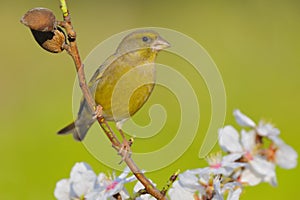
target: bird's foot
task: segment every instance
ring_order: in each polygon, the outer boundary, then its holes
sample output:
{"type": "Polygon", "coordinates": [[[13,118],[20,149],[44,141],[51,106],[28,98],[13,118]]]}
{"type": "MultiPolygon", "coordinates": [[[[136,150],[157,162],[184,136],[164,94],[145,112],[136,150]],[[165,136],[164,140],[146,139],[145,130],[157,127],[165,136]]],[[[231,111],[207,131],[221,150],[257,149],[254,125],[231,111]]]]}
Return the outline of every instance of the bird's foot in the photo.
{"type": "Polygon", "coordinates": [[[95,110],[93,114],[93,119],[97,119],[97,118],[102,116],[103,112],[102,113],[103,109],[102,106],[98,105],[95,107],[95,110]]]}
{"type": "Polygon", "coordinates": [[[131,157],[132,154],[131,147],[133,143],[133,138],[132,138],[128,140],[125,137],[125,135],[121,129],[119,129],[119,131],[122,137],[123,141],[121,147],[118,152],[119,155],[122,155],[122,161],[119,163],[122,163],[127,157],[131,157]]]}
{"type": "Polygon", "coordinates": [[[123,140],[121,148],[120,148],[118,153],[121,155],[122,155],[122,160],[121,162],[125,160],[127,156],[128,157],[131,157],[132,154],[131,147],[133,143],[133,140],[132,139],[128,140],[124,139],[126,140],[123,140]]]}

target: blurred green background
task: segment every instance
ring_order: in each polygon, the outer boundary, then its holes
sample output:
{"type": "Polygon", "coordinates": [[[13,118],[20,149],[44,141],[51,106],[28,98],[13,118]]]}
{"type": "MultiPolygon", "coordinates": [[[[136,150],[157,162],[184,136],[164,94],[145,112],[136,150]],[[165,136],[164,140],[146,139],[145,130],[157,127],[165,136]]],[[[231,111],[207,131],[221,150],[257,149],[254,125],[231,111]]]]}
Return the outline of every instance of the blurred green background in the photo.
{"type": "MultiPolygon", "coordinates": [[[[300,86],[300,38],[300,2],[295,0],[281,1],[277,0],[213,1],[151,1],[125,0],[97,1],[87,0],[83,2],[69,1],[69,6],[77,33],[80,50],[83,59],[100,42],[112,35],[128,29],[146,26],[164,27],[177,30],[195,39],[207,50],[218,66],[224,80],[227,94],[227,111],[226,124],[236,124],[231,114],[234,108],[239,108],[256,120],[263,118],[273,122],[282,130],[282,138],[299,152],[300,86]]],[[[59,137],[55,133],[72,119],[72,94],[73,84],[76,77],[72,61],[65,53],[54,55],[42,50],[33,39],[28,29],[18,22],[22,15],[28,10],[34,7],[49,7],[60,17],[59,1],[47,1],[27,0],[18,2],[1,0],[0,13],[1,26],[0,49],[1,62],[0,77],[1,98],[0,133],[1,162],[0,169],[0,199],[54,199],[53,192],[57,181],[69,175],[70,170],[75,162],[84,161],[90,164],[97,173],[101,171],[109,172],[110,170],[97,161],[81,144],[73,141],[71,137],[59,137]]],[[[253,188],[246,188],[241,199],[276,199],[297,198],[298,181],[300,177],[299,167],[292,170],[277,169],[279,188],[273,188],[266,183],[253,188]]],[[[168,167],[156,172],[149,173],[149,177],[161,187],[172,173],[178,168],[182,170],[205,166],[206,162],[197,158],[202,138],[200,133],[184,156],[168,167]]],[[[204,133],[210,114],[208,93],[204,92],[201,101],[201,122],[204,133]]],[[[151,149],[153,144],[143,141],[143,146],[136,141],[136,151],[146,146],[151,149]]],[[[165,141],[160,138],[160,142],[165,143],[173,137],[166,134],[165,141]]],[[[159,96],[154,94],[152,101],[160,102],[159,96]]],[[[159,59],[167,58],[169,54],[163,53],[159,59]]]]}

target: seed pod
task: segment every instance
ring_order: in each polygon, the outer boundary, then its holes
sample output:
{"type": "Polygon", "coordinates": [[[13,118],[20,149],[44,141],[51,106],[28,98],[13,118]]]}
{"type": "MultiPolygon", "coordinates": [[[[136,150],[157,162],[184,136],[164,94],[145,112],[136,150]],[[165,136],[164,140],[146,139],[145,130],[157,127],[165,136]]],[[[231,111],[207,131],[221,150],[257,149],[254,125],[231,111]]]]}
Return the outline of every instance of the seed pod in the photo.
{"type": "Polygon", "coordinates": [[[33,30],[45,32],[49,31],[53,31],[56,27],[56,20],[55,16],[51,10],[46,8],[34,8],[30,10],[21,18],[20,22],[27,26],[31,29],[33,30]]]}
{"type": "Polygon", "coordinates": [[[63,46],[66,42],[66,39],[65,34],[62,30],[61,28],[57,27],[58,28],[53,31],[44,32],[31,29],[31,31],[35,39],[42,48],[50,52],[54,53],[58,53],[62,51],[63,51],[63,46]]]}

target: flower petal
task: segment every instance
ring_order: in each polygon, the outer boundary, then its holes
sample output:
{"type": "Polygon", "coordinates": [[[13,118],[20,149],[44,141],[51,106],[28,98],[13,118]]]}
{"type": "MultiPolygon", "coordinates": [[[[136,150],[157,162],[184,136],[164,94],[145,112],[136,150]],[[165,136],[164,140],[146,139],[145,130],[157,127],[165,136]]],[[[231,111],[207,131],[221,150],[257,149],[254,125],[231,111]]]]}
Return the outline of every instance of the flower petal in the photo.
{"type": "Polygon", "coordinates": [[[231,153],[233,154],[229,154],[223,157],[222,159],[222,163],[232,163],[239,159],[244,154],[242,153],[231,153]]]}
{"type": "Polygon", "coordinates": [[[54,195],[57,200],[65,200],[70,199],[70,183],[68,179],[64,179],[60,180],[60,181],[56,183],[56,187],[54,193],[54,195]]]}
{"type": "Polygon", "coordinates": [[[267,137],[276,145],[279,146],[286,143],[284,143],[284,142],[280,137],[276,136],[271,136],[267,137]]]}
{"type": "Polygon", "coordinates": [[[278,136],[280,134],[280,130],[274,127],[272,124],[263,122],[264,121],[260,121],[259,124],[256,129],[258,134],[261,136],[267,136],[265,137],[274,136],[278,136]]]}
{"type": "Polygon", "coordinates": [[[275,154],[276,162],[281,168],[287,169],[291,169],[296,167],[297,165],[298,154],[297,153],[292,147],[284,143],[279,146],[278,145],[278,149],[275,154]]]}
{"type": "Polygon", "coordinates": [[[237,110],[234,110],[233,114],[237,122],[240,126],[250,127],[254,128],[256,126],[255,122],[240,111],[241,110],[235,109],[237,110]]]}
{"type": "Polygon", "coordinates": [[[87,171],[90,170],[92,171],[91,167],[86,163],[84,162],[79,162],[81,163],[76,163],[73,167],[71,171],[70,177],[72,178],[75,174],[77,175],[78,173],[82,173],[87,171]]]}
{"type": "Polygon", "coordinates": [[[223,200],[223,196],[221,191],[220,178],[219,176],[216,176],[213,181],[214,193],[214,195],[212,199],[215,200],[223,200]]]}
{"type": "Polygon", "coordinates": [[[71,185],[73,190],[79,197],[83,195],[87,194],[94,189],[94,188],[96,181],[96,175],[92,172],[90,173],[84,174],[81,179],[82,180],[73,181],[71,185]]]}
{"type": "Polygon", "coordinates": [[[274,187],[277,186],[277,178],[275,173],[273,174],[272,174],[269,176],[265,176],[263,179],[263,181],[268,183],[274,187]]]}
{"type": "Polygon", "coordinates": [[[182,187],[180,183],[179,185],[179,181],[175,181],[173,184],[173,185],[172,189],[171,187],[168,193],[170,197],[170,199],[175,200],[183,200],[194,199],[194,192],[192,191],[186,190],[186,188],[182,187]]]}
{"type": "Polygon", "coordinates": [[[242,190],[241,186],[242,187],[241,183],[237,182],[229,182],[224,185],[222,189],[222,193],[226,193],[224,192],[229,191],[227,198],[227,200],[238,200],[242,191],[242,190]]]}
{"type": "Polygon", "coordinates": [[[240,182],[242,183],[246,183],[251,186],[254,186],[260,183],[262,180],[261,176],[257,174],[257,173],[252,170],[249,169],[251,168],[248,168],[244,169],[241,175],[240,182]]]}
{"type": "Polygon", "coordinates": [[[239,141],[239,135],[237,131],[231,126],[225,126],[224,128],[220,129],[219,130],[219,143],[222,149],[227,152],[242,152],[242,147],[239,141]]]}
{"type": "Polygon", "coordinates": [[[105,188],[107,186],[108,182],[109,179],[108,179],[104,173],[99,173],[98,177],[97,178],[97,183],[98,183],[100,187],[105,188]]]}
{"type": "Polygon", "coordinates": [[[74,192],[78,198],[79,197],[87,194],[93,190],[96,184],[97,177],[95,173],[94,173],[89,165],[83,162],[79,163],[76,163],[74,167],[72,168],[70,178],[72,192],[74,192]]]}
{"type": "Polygon", "coordinates": [[[244,130],[242,130],[241,133],[241,137],[242,137],[241,141],[244,148],[247,152],[252,152],[256,145],[255,142],[256,134],[254,130],[251,130],[248,132],[244,130]]]}
{"type": "Polygon", "coordinates": [[[194,175],[196,174],[190,173],[192,172],[188,170],[186,171],[178,176],[179,182],[181,185],[182,186],[188,188],[193,191],[198,190],[196,189],[200,187],[200,186],[198,182],[198,178],[194,175]]]}
{"type": "Polygon", "coordinates": [[[227,199],[228,200],[239,200],[240,196],[241,192],[242,194],[242,190],[240,187],[234,190],[229,192],[227,199]]]}
{"type": "Polygon", "coordinates": [[[119,179],[123,179],[127,177],[127,175],[131,172],[129,168],[130,167],[125,167],[123,171],[118,177],[119,179]]]}
{"type": "Polygon", "coordinates": [[[259,174],[267,176],[273,176],[274,173],[275,175],[275,165],[273,163],[269,162],[263,158],[259,157],[260,156],[255,156],[253,160],[249,162],[255,171],[259,174]]]}

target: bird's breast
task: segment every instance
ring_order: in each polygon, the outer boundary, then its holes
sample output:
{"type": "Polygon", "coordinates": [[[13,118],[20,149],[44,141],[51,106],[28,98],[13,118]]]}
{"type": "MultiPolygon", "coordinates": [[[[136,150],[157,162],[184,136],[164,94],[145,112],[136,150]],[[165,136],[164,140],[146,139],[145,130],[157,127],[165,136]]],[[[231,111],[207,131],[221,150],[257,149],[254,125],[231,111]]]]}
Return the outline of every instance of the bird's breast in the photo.
{"type": "Polygon", "coordinates": [[[95,101],[103,107],[103,114],[106,119],[109,120],[119,121],[128,118],[138,111],[148,99],[153,89],[155,82],[155,66],[154,62],[150,61],[129,59],[131,62],[126,61],[126,58],[122,58],[111,64],[103,73],[100,79],[96,88],[95,95],[95,101]]]}

